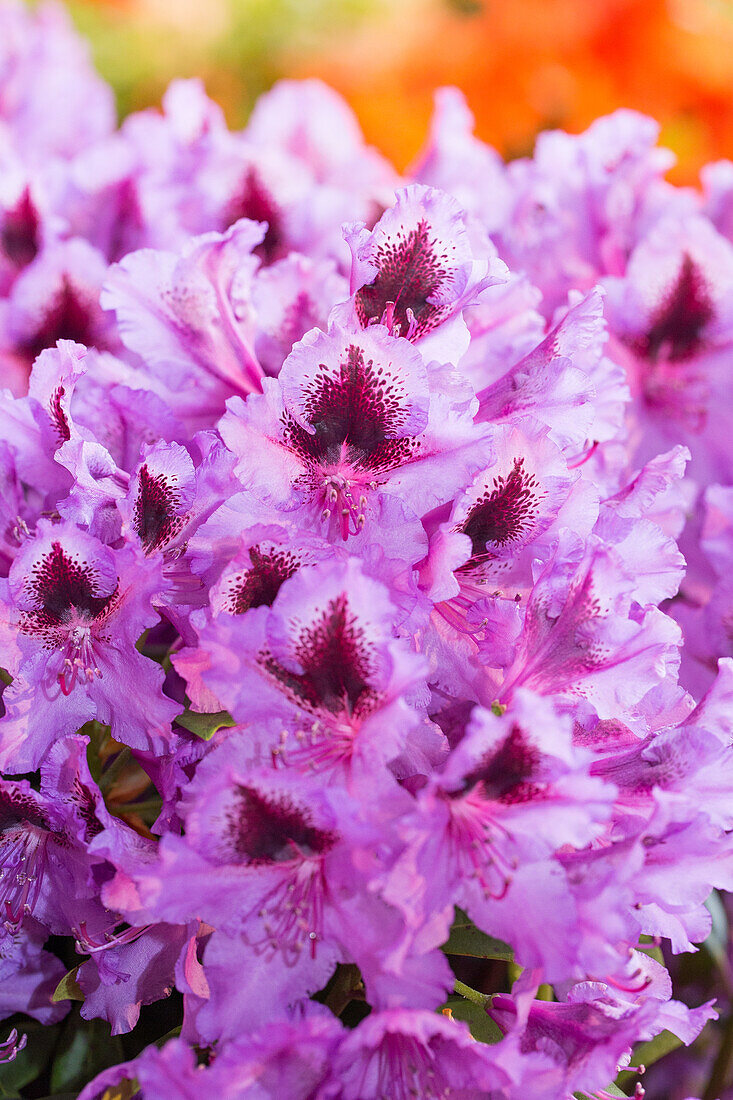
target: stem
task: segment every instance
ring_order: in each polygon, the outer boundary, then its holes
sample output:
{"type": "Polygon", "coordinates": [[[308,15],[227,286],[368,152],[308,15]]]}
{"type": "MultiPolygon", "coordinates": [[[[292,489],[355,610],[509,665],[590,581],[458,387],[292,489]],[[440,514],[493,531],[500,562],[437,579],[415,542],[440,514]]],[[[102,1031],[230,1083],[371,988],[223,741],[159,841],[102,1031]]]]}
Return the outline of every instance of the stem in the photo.
{"type": "Polygon", "coordinates": [[[130,748],[125,746],[120,751],[109,766],[102,774],[99,780],[99,787],[102,793],[107,792],[131,758],[132,754],[130,748]]]}
{"type": "Polygon", "coordinates": [[[473,989],[459,980],[455,979],[454,987],[455,991],[469,1001],[483,1008],[492,1000],[491,995],[483,994],[473,989]]]}
{"type": "Polygon", "coordinates": [[[702,1100],[717,1100],[731,1080],[729,1074],[733,1066],[733,1008],[732,1008],[723,1031],[720,1047],[706,1088],[703,1094],[702,1100]]]}
{"type": "Polygon", "coordinates": [[[162,807],[162,798],[154,798],[145,801],[119,804],[113,804],[107,807],[109,813],[116,816],[132,813],[138,813],[150,811],[159,811],[162,807]]]}

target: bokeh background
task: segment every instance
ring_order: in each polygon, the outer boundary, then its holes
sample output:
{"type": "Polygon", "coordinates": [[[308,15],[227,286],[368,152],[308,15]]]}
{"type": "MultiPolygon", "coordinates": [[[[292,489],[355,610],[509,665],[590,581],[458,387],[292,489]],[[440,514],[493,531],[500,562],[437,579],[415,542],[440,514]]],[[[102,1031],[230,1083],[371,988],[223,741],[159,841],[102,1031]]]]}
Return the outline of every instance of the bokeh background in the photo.
{"type": "Polygon", "coordinates": [[[537,131],[548,128],[582,129],[599,114],[627,105],[654,115],[663,125],[662,139],[680,158],[672,177],[677,182],[694,182],[701,163],[733,154],[733,0],[67,0],[76,25],[91,39],[98,69],[116,87],[121,114],[156,103],[173,76],[203,75],[210,94],[224,106],[231,126],[243,123],[257,95],[281,76],[320,76],[340,90],[356,110],[369,141],[387,153],[399,168],[405,167],[423,142],[435,86],[457,83],[465,92],[476,115],[478,134],[510,158],[530,151],[537,131]]]}

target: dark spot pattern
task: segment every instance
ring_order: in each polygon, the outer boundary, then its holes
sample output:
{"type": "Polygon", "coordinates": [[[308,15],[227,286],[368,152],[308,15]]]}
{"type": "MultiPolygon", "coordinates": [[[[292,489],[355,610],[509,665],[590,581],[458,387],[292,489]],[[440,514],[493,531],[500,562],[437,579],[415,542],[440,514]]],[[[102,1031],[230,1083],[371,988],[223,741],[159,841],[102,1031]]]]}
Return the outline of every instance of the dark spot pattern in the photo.
{"type": "Polygon", "coordinates": [[[28,824],[47,831],[51,831],[51,824],[46,814],[28,794],[20,789],[7,786],[0,786],[0,835],[6,831],[23,824],[28,824]]]}
{"type": "Polygon", "coordinates": [[[138,477],[138,490],[134,508],[133,519],[135,529],[146,552],[150,553],[168,544],[183,527],[186,517],[176,513],[180,505],[180,493],[175,479],[167,475],[152,473],[146,463],[142,465],[138,477]]]}
{"type": "Polygon", "coordinates": [[[337,465],[344,460],[354,467],[374,471],[393,469],[409,459],[420,444],[412,438],[394,438],[395,433],[403,427],[408,415],[407,396],[402,382],[385,368],[376,366],[372,360],[365,360],[363,349],[351,345],[337,377],[333,377],[323,365],[306,387],[303,402],[305,418],[315,430],[312,434],[286,414],[284,428],[286,441],[307,465],[337,465]]]}
{"type": "Polygon", "coordinates": [[[300,706],[311,711],[326,710],[334,714],[346,712],[349,716],[367,713],[374,701],[375,695],[368,682],[373,666],[371,647],[349,608],[346,595],[341,594],[330,602],[313,624],[301,630],[295,648],[294,655],[304,671],[300,674],[292,672],[280,665],[268,654],[262,654],[260,660],[265,670],[276,679],[290,698],[300,706]]]}
{"type": "Polygon", "coordinates": [[[278,547],[263,547],[256,545],[248,550],[252,567],[230,579],[228,591],[224,604],[224,610],[231,614],[242,614],[253,608],[272,605],[283,583],[297,572],[301,564],[299,557],[291,551],[278,547]]]}
{"type": "Polygon", "coordinates": [[[443,318],[444,308],[429,301],[452,276],[447,255],[440,254],[436,240],[431,236],[429,224],[422,219],[416,227],[407,232],[400,230],[393,239],[382,242],[375,250],[372,258],[379,270],[374,280],[355,294],[355,309],[360,323],[364,328],[371,322],[380,321],[389,302],[394,303],[394,323],[399,325],[399,333],[405,337],[410,329],[411,321],[408,310],[414,320],[410,338],[414,339],[436,328],[443,318]]]}
{"type": "Polygon", "coordinates": [[[91,793],[81,782],[78,776],[75,776],[69,798],[75,806],[84,823],[87,842],[103,831],[104,827],[96,815],[96,806],[91,793]]]}
{"type": "Polygon", "coordinates": [[[541,495],[540,485],[536,477],[525,470],[524,458],[515,458],[511,471],[506,475],[497,475],[481,497],[471,506],[467,518],[458,530],[472,538],[472,559],[467,565],[471,565],[473,560],[491,554],[491,546],[500,547],[515,540],[522,535],[534,517],[541,495]]]}
{"type": "Polygon", "coordinates": [[[66,551],[59,542],[53,542],[50,551],[34,564],[26,584],[27,590],[36,602],[36,607],[23,613],[21,626],[25,632],[43,635],[67,624],[75,615],[88,622],[100,619],[109,611],[114,601],[115,593],[101,596],[96,593],[98,578],[92,566],[81,562],[66,551]]]}
{"type": "Polygon", "coordinates": [[[303,857],[322,855],[332,846],[336,838],[328,831],[315,827],[308,809],[296,803],[286,794],[263,792],[254,787],[240,784],[236,788],[234,801],[227,815],[227,833],[237,857],[254,864],[280,863],[303,857]]]}

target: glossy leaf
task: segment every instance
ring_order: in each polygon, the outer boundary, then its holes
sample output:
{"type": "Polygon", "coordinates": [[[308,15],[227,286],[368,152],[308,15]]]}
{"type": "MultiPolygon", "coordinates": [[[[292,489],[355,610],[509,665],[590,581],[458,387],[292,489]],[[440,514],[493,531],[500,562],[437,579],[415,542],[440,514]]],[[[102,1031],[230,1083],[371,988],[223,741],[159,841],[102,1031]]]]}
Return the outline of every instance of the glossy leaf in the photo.
{"type": "Polygon", "coordinates": [[[208,740],[221,728],[234,726],[235,722],[227,711],[208,714],[186,710],[176,718],[176,723],[203,740],[208,740]]]}
{"type": "Polygon", "coordinates": [[[456,909],[456,917],[452,926],[449,937],[441,949],[447,954],[499,960],[508,962],[512,962],[514,958],[512,949],[508,944],[485,933],[478,929],[468,917],[460,910],[456,909]]]}
{"type": "Polygon", "coordinates": [[[104,1069],[124,1060],[124,1050],[120,1037],[111,1035],[109,1025],[100,1019],[87,1021],[75,1016],[70,1019],[61,1037],[51,1071],[51,1089],[56,1092],[80,1088],[104,1069]]]}
{"type": "Polygon", "coordinates": [[[52,998],[53,1002],[58,1002],[66,1000],[80,1001],[84,1001],[84,994],[76,979],[79,968],[79,965],[68,972],[59,982],[53,994],[52,998]]]}
{"type": "Polygon", "coordinates": [[[502,1031],[483,1008],[461,997],[451,996],[444,1007],[450,1010],[451,1016],[468,1024],[471,1033],[476,1040],[491,1044],[498,1042],[502,1037],[502,1031]]]}

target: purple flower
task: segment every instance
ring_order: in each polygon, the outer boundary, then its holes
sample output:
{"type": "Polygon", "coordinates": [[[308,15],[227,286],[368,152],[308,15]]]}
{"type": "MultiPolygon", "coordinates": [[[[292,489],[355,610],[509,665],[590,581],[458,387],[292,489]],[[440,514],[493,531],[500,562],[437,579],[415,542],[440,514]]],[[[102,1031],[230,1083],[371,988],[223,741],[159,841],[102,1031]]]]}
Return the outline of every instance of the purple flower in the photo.
{"type": "Polygon", "coordinates": [[[1,754],[4,768],[18,772],[34,769],[56,739],[74,732],[92,717],[111,725],[113,737],[141,748],[164,744],[178,707],[161,693],[162,671],[136,650],[135,645],[144,628],[157,620],[149,600],[164,584],[156,569],[145,567],[131,547],[115,552],[70,523],[39,522],[37,535],[26,542],[14,562],[2,594],[2,629],[7,641],[6,665],[14,680],[3,696],[7,714],[0,721],[1,754]]]}
{"type": "Polygon", "coordinates": [[[233,1100],[257,1097],[261,1100],[277,1100],[285,1094],[292,1100],[309,1100],[320,1093],[318,1088],[330,1075],[331,1059],[341,1037],[342,1026],[324,1010],[320,1013],[313,1012],[301,1020],[279,1019],[268,1027],[218,1046],[208,1063],[197,1065],[193,1050],[181,1039],[172,1039],[161,1048],[150,1046],[135,1060],[104,1071],[82,1090],[79,1100],[101,1100],[106,1090],[124,1082],[137,1082],[143,1095],[150,1096],[163,1092],[173,1100],[181,1100],[201,1090],[214,1092],[233,1100]]]}
{"type": "Polygon", "coordinates": [[[420,700],[425,662],[392,636],[395,610],[386,587],[363,573],[356,560],[325,562],[298,570],[297,556],[276,549],[268,561],[253,562],[259,573],[249,572],[244,584],[270,584],[270,591],[257,596],[243,614],[221,614],[200,634],[199,647],[209,660],[202,672],[204,682],[234,716],[249,724],[264,723],[257,733],[267,744],[277,730],[277,741],[271,745],[287,763],[301,767],[370,774],[377,762],[388,764],[406,748],[408,735],[420,721],[419,711],[409,704],[420,700]],[[271,609],[267,601],[276,587],[271,609]]]}
{"type": "Polygon", "coordinates": [[[16,279],[0,314],[0,347],[2,354],[14,356],[27,364],[27,370],[44,349],[53,347],[58,340],[71,341],[102,350],[113,351],[118,349],[119,344],[111,318],[105,315],[99,303],[99,293],[107,268],[105,258],[85,240],[71,239],[45,247],[16,279]]]}
{"type": "Polygon", "coordinates": [[[442,912],[446,939],[454,903],[461,906],[482,929],[511,942],[522,965],[545,968],[550,980],[567,975],[576,964],[576,949],[572,946],[573,904],[565,877],[552,857],[563,846],[582,848],[599,834],[612,809],[613,788],[596,783],[588,774],[588,758],[572,747],[569,727],[547,702],[526,692],[518,692],[511,709],[500,718],[479,708],[474,711],[465,734],[439,774],[418,794],[416,811],[404,820],[409,853],[388,891],[391,902],[419,910],[422,921],[442,912]],[[541,897],[545,916],[540,934],[534,918],[532,897],[541,897]],[[405,875],[414,879],[410,887],[405,875]]]}
{"type": "Polygon", "coordinates": [[[545,566],[537,580],[528,601],[523,634],[514,663],[507,673],[499,698],[505,702],[519,683],[536,691],[589,699],[601,717],[613,717],[636,705],[678,661],[679,634],[675,623],[653,607],[642,611],[632,607],[633,581],[618,556],[594,537],[577,566],[566,560],[559,570],[561,551],[545,566]]]}
{"type": "Polygon", "coordinates": [[[94,72],[89,63],[87,45],[77,38],[64,11],[52,5],[44,5],[35,13],[17,3],[5,3],[0,10],[0,38],[3,44],[0,68],[0,115],[13,140],[32,164],[51,156],[67,156],[109,132],[114,126],[114,102],[111,90],[94,72]]]}
{"type": "Polygon", "coordinates": [[[262,240],[264,228],[250,221],[238,221],[224,234],[214,233],[191,239],[179,253],[145,250],[133,253],[109,270],[101,299],[102,307],[116,312],[121,338],[129,349],[144,360],[144,366],[179,416],[195,426],[209,427],[223,410],[228,396],[261,390],[263,371],[253,352],[253,319],[250,299],[252,275],[258,263],[251,250],[262,240]]]}
{"type": "MultiPolygon", "coordinates": [[[[113,130],[110,94],[90,71],[62,16],[0,3],[0,763],[8,773],[0,782],[0,1011],[54,1024],[82,996],[62,1035],[73,1053],[79,1021],[103,1020],[133,1046],[180,1023],[179,1036],[101,1074],[81,1097],[193,1095],[321,1100],[460,1096],[504,1100],[607,1094],[634,1047],[668,1030],[689,1044],[711,1016],[712,967],[658,963],[704,941],[726,977],[717,891],[733,890],[733,586],[733,505],[728,422],[733,212],[730,164],[707,167],[701,195],[666,182],[655,122],[622,110],[577,135],[542,133],[533,156],[507,165],[474,136],[471,112],[455,88],[439,92],[429,142],[401,188],[396,171],[365,142],[349,106],[319,81],[283,81],[259,101],[244,131],[233,132],[199,80],[174,81],[158,110],[141,111],[113,130]]],[[[20,1049],[9,1020],[0,1062],[20,1049]]]]}
{"type": "Polygon", "coordinates": [[[353,298],[348,307],[340,307],[333,313],[336,320],[363,328],[376,324],[385,325],[390,332],[418,344],[426,357],[456,363],[468,346],[469,334],[462,315],[464,309],[478,300],[484,290],[506,278],[506,268],[487,247],[488,256],[474,256],[465,226],[465,213],[457,202],[444,193],[415,184],[397,192],[395,204],[385,212],[371,231],[358,222],[344,231],[352,256],[350,284],[353,298]]]}
{"type": "Polygon", "coordinates": [[[427,370],[419,353],[407,341],[392,338],[383,326],[375,326],[355,335],[334,327],[327,335],[315,329],[295,346],[276,381],[266,381],[264,396],[243,403],[233,400],[220,424],[221,434],[238,459],[237,473],[244,486],[285,511],[301,510],[301,522],[343,539],[359,534],[374,514],[378,493],[398,497],[417,515],[446,500],[485,461],[486,431],[473,425],[469,409],[471,397],[427,370]]]}
{"type": "Polygon", "coordinates": [[[645,460],[680,439],[692,442],[705,430],[706,446],[693,448],[693,469],[702,476],[711,477],[711,466],[729,476],[725,430],[716,407],[725,391],[727,351],[732,338],[733,248],[703,217],[663,219],[639,242],[631,255],[625,275],[607,280],[609,325],[614,338],[609,350],[625,368],[635,400],[639,456],[645,460]]]}
{"type": "Polygon", "coordinates": [[[0,780],[0,799],[2,818],[0,853],[3,874],[0,883],[0,903],[3,919],[3,936],[12,935],[24,924],[31,922],[31,939],[36,922],[55,934],[67,934],[83,919],[93,924],[103,918],[104,910],[97,897],[98,891],[87,846],[109,820],[100,795],[91,779],[84,754],[85,742],[81,737],[55,743],[41,767],[41,792],[35,792],[26,780],[0,780]]]}
{"type": "Polygon", "coordinates": [[[340,1100],[376,1100],[386,1095],[405,1100],[413,1096],[459,1095],[469,1100],[503,1095],[509,1078],[499,1064],[492,1047],[474,1040],[465,1024],[433,1013],[410,1010],[392,1010],[372,1014],[342,1041],[333,1062],[333,1083],[326,1086],[323,1096],[340,1100]]]}

